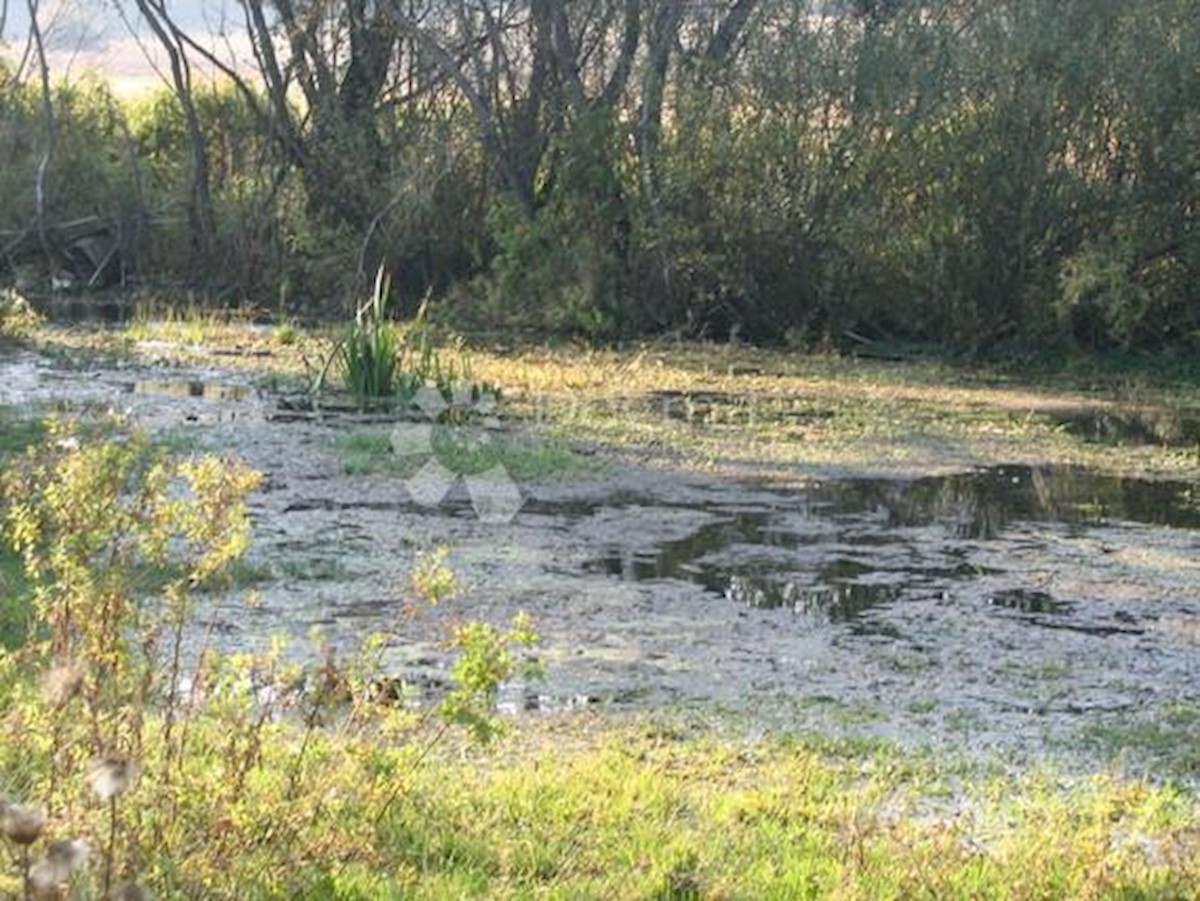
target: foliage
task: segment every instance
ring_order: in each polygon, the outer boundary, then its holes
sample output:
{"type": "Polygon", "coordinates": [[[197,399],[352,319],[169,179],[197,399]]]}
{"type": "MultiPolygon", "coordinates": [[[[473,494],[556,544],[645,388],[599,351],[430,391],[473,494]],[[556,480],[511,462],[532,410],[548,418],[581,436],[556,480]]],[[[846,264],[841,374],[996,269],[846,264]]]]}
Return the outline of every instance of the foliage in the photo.
{"type": "MultiPolygon", "coordinates": [[[[20,556],[5,542],[0,542],[0,648],[12,650],[21,646],[28,637],[31,618],[31,591],[20,556]]],[[[8,408],[0,407],[0,472],[6,467],[10,458],[23,452],[31,445],[36,444],[44,436],[44,425],[41,420],[24,416],[8,408]]],[[[5,508],[0,503],[0,516],[5,508]]]]}
{"type": "MultiPolygon", "coordinates": [[[[132,174],[123,163],[125,151],[121,109],[106,84],[93,74],[71,84],[63,82],[53,86],[53,102],[57,120],[56,147],[47,175],[47,213],[51,221],[65,221],[98,211],[119,218],[130,211],[133,198],[132,174]],[[110,148],[112,153],[97,153],[97,148],[110,148]]],[[[43,153],[39,88],[31,84],[18,83],[0,68],[0,158],[6,161],[0,172],[0,229],[24,226],[33,221],[35,209],[33,175],[43,153]]]]}
{"type": "Polygon", "coordinates": [[[450,644],[460,652],[451,673],[457,687],[441,702],[442,715],[450,722],[466,727],[477,741],[484,743],[490,742],[505,731],[503,725],[493,714],[500,684],[514,676],[535,677],[541,673],[536,664],[523,664],[513,649],[534,645],[538,637],[527,614],[517,614],[508,628],[502,629],[485,622],[473,621],[456,625],[450,644]]]}
{"type": "Polygon", "coordinates": [[[0,340],[7,338],[20,338],[29,335],[37,325],[40,318],[23,296],[14,289],[0,291],[0,340]]]}
{"type": "Polygon", "coordinates": [[[314,866],[333,877],[340,869],[378,865],[383,851],[374,835],[379,822],[408,803],[405,793],[414,769],[453,724],[461,724],[484,739],[493,733],[491,702],[498,683],[514,675],[520,662],[507,646],[535,638],[522,620],[507,629],[471,627],[460,641],[459,683],[439,710],[441,727],[427,728],[428,715],[379,704],[380,652],[391,636],[372,636],[358,653],[344,658],[323,642],[320,662],[312,667],[290,663],[281,642],[255,655],[221,656],[210,644],[214,620],[201,609],[225,570],[244,552],[250,535],[245,499],[260,477],[237,463],[208,456],[177,460],[111,422],[96,426],[53,421],[44,443],[13,465],[4,477],[8,531],[33,588],[36,626],[22,648],[0,652],[0,784],[18,801],[3,800],[4,835],[18,847],[16,874],[0,876],[0,892],[72,890],[88,896],[107,895],[121,884],[134,883],[156,893],[232,897],[302,893],[314,866]],[[40,810],[47,815],[34,831],[18,828],[40,810]],[[90,850],[96,864],[80,869],[90,850]]]}
{"type": "Polygon", "coordinates": [[[372,297],[357,310],[354,324],[339,342],[336,353],[341,372],[346,386],[363,407],[375,401],[392,397],[400,389],[408,389],[408,384],[398,383],[397,376],[398,341],[395,329],[389,321],[387,305],[390,292],[390,281],[381,267],[377,274],[372,297]]]}
{"type": "Polygon", "coordinates": [[[489,276],[476,288],[483,296],[474,301],[484,309],[459,309],[459,315],[483,315],[490,323],[560,335],[579,335],[602,341],[624,336],[646,323],[638,321],[624,271],[628,261],[629,223],[625,188],[616,169],[619,135],[612,122],[601,112],[579,118],[551,147],[536,211],[532,216],[510,195],[500,195],[491,206],[487,222],[496,250],[489,276]]]}
{"type": "MultiPolygon", "coordinates": [[[[282,284],[289,306],[339,311],[376,264],[400,274],[403,297],[446,299],[431,312],[456,326],[612,341],[660,331],[821,347],[919,341],[969,355],[1028,349],[1194,351],[1200,341],[1200,243],[1193,228],[1198,186],[1200,25],[1188,0],[1046,3],[1035,0],[932,0],[920,3],[732,3],[670,5],[606,0],[566,12],[566,30],[579,44],[546,57],[556,5],[517,3],[533,26],[471,35],[483,24],[449,9],[410,34],[334,3],[303,6],[323,27],[294,23],[306,39],[289,45],[306,104],[265,83],[222,84],[192,92],[208,168],[214,235],[206,250],[185,224],[196,172],[184,109],[170,93],[123,103],[93,79],[54,87],[58,142],[48,170],[48,217],[59,222],[98,212],[120,235],[128,275],[188,280],[216,295],[274,302],[282,284]],[[728,52],[714,59],[702,45],[738,8],[753,9],[728,52]],[[623,81],[611,56],[627,40],[635,41],[623,81]],[[654,116],[655,78],[662,77],[663,108],[654,116]]],[[[27,228],[34,212],[32,182],[44,145],[39,89],[4,68],[0,83],[0,232],[27,228]]],[[[348,345],[358,362],[383,359],[368,347],[348,345]]]]}
{"type": "Polygon", "coordinates": [[[354,324],[344,331],[318,373],[312,387],[314,394],[323,390],[326,374],[332,365],[339,370],[346,388],[361,408],[409,403],[422,388],[434,390],[450,408],[445,415],[463,411],[451,405],[478,401],[485,396],[495,400],[500,394],[492,385],[473,381],[470,359],[461,345],[445,349],[438,347],[422,306],[412,321],[402,326],[391,321],[389,311],[391,292],[391,278],[379,267],[371,297],[357,309],[354,324]]]}

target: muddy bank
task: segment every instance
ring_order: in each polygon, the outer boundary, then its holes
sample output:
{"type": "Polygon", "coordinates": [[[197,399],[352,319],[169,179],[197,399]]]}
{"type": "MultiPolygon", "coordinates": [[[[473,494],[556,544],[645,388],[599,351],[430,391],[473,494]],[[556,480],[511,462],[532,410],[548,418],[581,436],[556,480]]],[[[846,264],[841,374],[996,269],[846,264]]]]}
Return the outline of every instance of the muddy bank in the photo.
{"type": "Polygon", "coordinates": [[[180,445],[240,456],[267,476],[254,502],[253,606],[240,594],[221,599],[218,639],[224,649],[261,649],[273,633],[290,636],[295,654],[307,654],[313,626],[339,647],[350,648],[376,628],[396,633],[386,653],[390,668],[428,697],[447,679],[448,656],[440,643],[449,619],[470,617],[500,622],[522,609],[532,614],[541,633],[545,680],[507,687],[501,702],[512,713],[533,716],[570,709],[618,710],[667,707],[725,712],[760,727],[882,737],[913,745],[965,750],[1023,765],[1050,757],[1089,760],[1081,738],[1130,722],[1153,724],[1195,704],[1200,693],[1200,485],[1195,480],[1143,481],[1054,466],[994,466],[946,475],[892,479],[828,478],[798,467],[785,485],[639,467],[617,456],[564,479],[518,484],[519,510],[509,521],[483,521],[461,473],[437,504],[418,499],[413,479],[396,474],[348,475],[339,442],[350,431],[389,429],[342,418],[281,418],[276,396],[260,388],[254,375],[222,368],[142,364],[63,367],[24,350],[0,356],[0,403],[35,410],[116,408],[180,445]],[[417,551],[444,543],[468,592],[438,609],[415,609],[407,579],[417,551]]]}

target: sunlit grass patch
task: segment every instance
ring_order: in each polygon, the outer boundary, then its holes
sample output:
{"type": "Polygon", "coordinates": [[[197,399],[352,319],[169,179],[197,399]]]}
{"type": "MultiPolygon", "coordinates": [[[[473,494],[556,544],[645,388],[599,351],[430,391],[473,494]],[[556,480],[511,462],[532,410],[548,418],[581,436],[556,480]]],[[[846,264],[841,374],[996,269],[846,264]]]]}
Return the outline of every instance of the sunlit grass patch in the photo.
{"type": "Polygon", "coordinates": [[[190,344],[200,344],[212,338],[234,334],[245,335],[254,317],[253,311],[244,309],[214,308],[190,302],[180,304],[165,300],[144,301],[136,306],[133,319],[124,329],[125,336],[133,340],[172,340],[190,344]]]}
{"type": "Polygon", "coordinates": [[[1181,897],[1197,874],[1194,797],[1100,777],[1066,785],[1051,776],[977,780],[947,797],[936,768],[886,753],[833,755],[804,742],[773,740],[751,744],[703,738],[670,741],[627,727],[616,727],[587,744],[547,745],[494,766],[441,761],[418,775],[417,803],[399,809],[382,824],[381,838],[415,894],[428,898],[449,887],[473,897],[653,898],[888,897],[1109,897],[1130,891],[1139,897],[1181,897]]]}
{"type": "Polygon", "coordinates": [[[1109,717],[1088,723],[1080,729],[1080,741],[1085,747],[1095,750],[1138,772],[1150,772],[1159,777],[1183,779],[1200,786],[1200,706],[1177,702],[1151,717],[1144,715],[1123,715],[1118,718],[1109,717]]]}
{"type": "MultiPolygon", "coordinates": [[[[974,370],[934,363],[897,364],[726,347],[646,348],[636,352],[534,351],[504,356],[475,354],[477,372],[505,386],[515,408],[542,421],[547,429],[567,440],[584,440],[646,453],[665,462],[702,467],[746,465],[783,471],[796,466],[869,472],[926,473],[984,465],[1062,463],[1133,473],[1166,474],[1195,471],[1200,463],[1193,449],[1152,444],[1122,447],[1119,454],[1064,429],[1053,412],[1083,407],[1104,410],[1120,392],[1099,394],[1086,384],[1057,383],[1044,389],[997,370],[974,370]]],[[[1175,385],[1159,387],[1144,399],[1167,404],[1184,389],[1175,385]]]]}
{"type": "MultiPolygon", "coordinates": [[[[1148,368],[1140,379],[1118,373],[1080,377],[1059,371],[1016,372],[1010,367],[975,367],[927,361],[895,363],[722,345],[648,345],[623,351],[531,348],[502,354],[450,340],[454,358],[469,359],[469,381],[503,389],[507,414],[530,421],[531,428],[564,444],[586,441],[665,465],[737,471],[751,465],[760,474],[795,472],[796,467],[841,472],[920,475],[994,464],[1069,464],[1132,475],[1185,476],[1200,471],[1196,448],[1155,443],[1111,445],[1094,441],[1062,424],[1069,411],[1111,411],[1119,404],[1134,403],[1151,411],[1200,404],[1200,388],[1188,381],[1156,378],[1148,368]],[[673,395],[681,411],[691,406],[695,415],[664,411],[664,397],[673,395]]],[[[204,343],[154,344],[153,353],[191,362],[210,362],[219,350],[222,364],[270,371],[270,384],[309,384],[338,345],[333,331],[308,330],[284,345],[269,330],[251,329],[247,323],[192,322],[184,310],[165,329],[200,326],[204,343]]],[[[139,346],[116,334],[89,335],[42,329],[46,341],[74,353],[87,344],[139,346]]],[[[131,335],[146,327],[135,323],[131,335]]]]}
{"type": "Polygon", "coordinates": [[[421,441],[419,447],[397,454],[393,439],[394,430],[374,428],[358,430],[338,440],[338,447],[343,456],[344,471],[351,475],[385,473],[407,478],[414,476],[430,459],[434,459],[450,472],[459,475],[472,475],[502,467],[510,478],[520,481],[538,481],[585,473],[591,464],[564,443],[525,432],[492,431],[472,426],[439,426],[400,423],[398,428],[428,428],[428,442],[421,441]]]}

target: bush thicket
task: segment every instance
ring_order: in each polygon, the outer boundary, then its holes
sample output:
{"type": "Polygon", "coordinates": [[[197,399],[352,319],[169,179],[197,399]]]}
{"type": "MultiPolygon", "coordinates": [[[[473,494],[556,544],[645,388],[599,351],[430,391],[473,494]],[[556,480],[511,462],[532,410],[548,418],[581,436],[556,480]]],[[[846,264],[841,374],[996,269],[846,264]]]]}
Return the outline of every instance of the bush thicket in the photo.
{"type": "MultiPolygon", "coordinates": [[[[1013,346],[1184,351],[1200,346],[1200,242],[1194,229],[1200,174],[1200,21],[1189,1],[934,0],[851,4],[768,2],[731,4],[566,4],[565,20],[535,2],[510,22],[490,23],[469,3],[449,4],[465,15],[412,23],[390,6],[392,19],[362,18],[330,6],[330,44],[292,45],[290,53],[316,73],[302,91],[276,97],[266,76],[194,89],[216,233],[210,246],[198,246],[184,211],[194,202],[195,156],[177,92],[121,101],[92,79],[54,88],[57,139],[47,177],[48,221],[96,215],[113,224],[128,279],[189,281],[217,296],[330,307],[360,292],[380,263],[393,272],[405,311],[431,293],[458,326],[615,338],[666,332],[811,344],[847,336],[931,341],[968,354],[1013,346]],[[629,40],[635,48],[623,70],[618,50],[629,40]],[[351,37],[350,52],[337,53],[336,35],[351,37]]],[[[0,70],[0,236],[17,234],[34,220],[33,180],[46,145],[41,86],[9,68],[0,70]]],[[[48,264],[9,247],[0,268],[48,264]]]]}

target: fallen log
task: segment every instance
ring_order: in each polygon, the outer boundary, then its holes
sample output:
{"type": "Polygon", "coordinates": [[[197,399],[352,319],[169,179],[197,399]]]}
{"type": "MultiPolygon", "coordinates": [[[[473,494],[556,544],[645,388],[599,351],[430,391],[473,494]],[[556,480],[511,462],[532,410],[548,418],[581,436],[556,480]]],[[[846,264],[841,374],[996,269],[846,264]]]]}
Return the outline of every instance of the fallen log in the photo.
{"type": "Polygon", "coordinates": [[[49,225],[41,232],[33,225],[21,230],[0,231],[0,260],[13,269],[24,263],[44,262],[52,271],[56,281],[69,283],[75,286],[100,287],[114,282],[119,277],[120,231],[110,221],[99,216],[88,216],[62,223],[49,225]]]}

